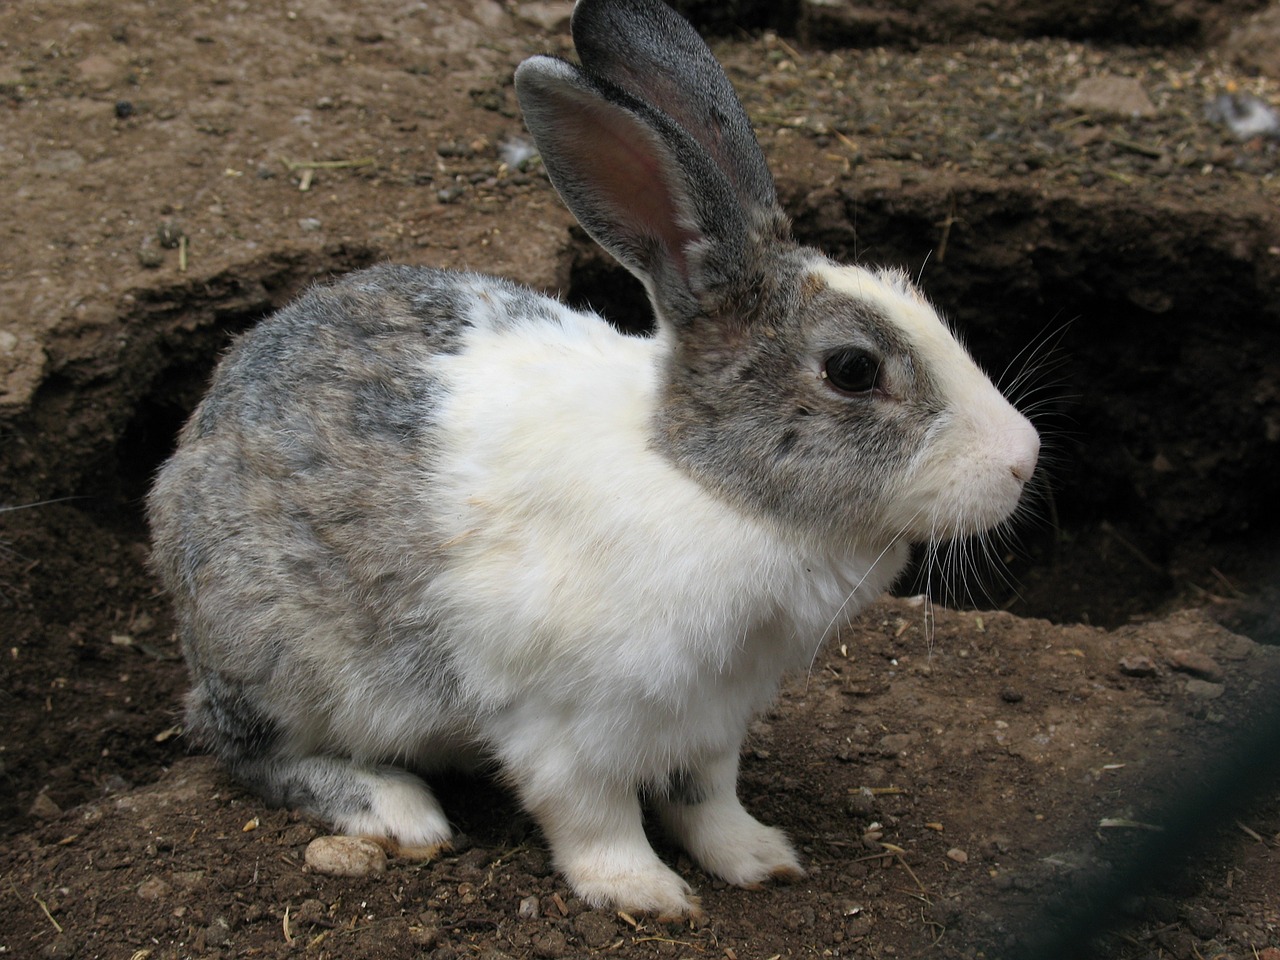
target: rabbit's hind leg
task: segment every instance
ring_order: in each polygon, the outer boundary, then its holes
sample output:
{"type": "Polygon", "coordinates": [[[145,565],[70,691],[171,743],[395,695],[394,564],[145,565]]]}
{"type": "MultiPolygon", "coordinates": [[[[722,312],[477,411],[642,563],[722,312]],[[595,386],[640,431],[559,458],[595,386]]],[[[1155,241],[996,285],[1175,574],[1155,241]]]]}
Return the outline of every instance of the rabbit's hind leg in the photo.
{"type": "Polygon", "coordinates": [[[448,847],[452,831],[441,807],[423,779],[396,767],[359,764],[347,758],[314,756],[276,757],[244,761],[232,765],[233,774],[272,805],[305,810],[328,821],[342,834],[373,839],[401,857],[427,860],[448,847]]]}
{"type": "Polygon", "coordinates": [[[441,807],[423,779],[397,767],[364,763],[340,755],[303,753],[290,748],[277,723],[257,707],[242,685],[206,674],[188,699],[187,724],[194,738],[213,751],[239,781],[271,805],[302,810],[328,821],[342,834],[371,838],[399,855],[416,859],[429,859],[448,846],[452,831],[441,807]]]}

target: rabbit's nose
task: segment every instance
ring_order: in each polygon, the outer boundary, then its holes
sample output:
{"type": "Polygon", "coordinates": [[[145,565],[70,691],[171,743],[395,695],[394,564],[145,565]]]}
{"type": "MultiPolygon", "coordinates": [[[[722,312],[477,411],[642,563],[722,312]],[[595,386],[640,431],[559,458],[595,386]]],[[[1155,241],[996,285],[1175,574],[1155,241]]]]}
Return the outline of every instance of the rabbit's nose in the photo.
{"type": "Polygon", "coordinates": [[[1040,446],[1040,438],[1033,426],[1025,420],[1025,428],[1015,442],[1013,459],[1010,464],[1011,473],[1016,480],[1024,484],[1030,480],[1034,474],[1037,465],[1040,446]]]}

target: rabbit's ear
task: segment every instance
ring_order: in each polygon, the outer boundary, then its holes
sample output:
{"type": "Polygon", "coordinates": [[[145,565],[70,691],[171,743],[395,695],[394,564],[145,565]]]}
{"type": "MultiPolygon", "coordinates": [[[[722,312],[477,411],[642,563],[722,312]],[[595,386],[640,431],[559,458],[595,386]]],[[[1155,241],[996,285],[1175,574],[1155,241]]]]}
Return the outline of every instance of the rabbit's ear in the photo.
{"type": "Polygon", "coordinates": [[[728,179],[744,208],[754,214],[772,214],[777,208],[775,184],[743,106],[719,62],[693,27],[661,0],[578,0],[570,23],[574,43],[584,68],[661,110],[698,141],[728,179]]]}
{"type": "Polygon", "coordinates": [[[539,55],[523,62],[516,72],[516,89],[526,123],[535,140],[552,183],[581,224],[606,249],[645,284],[662,320],[675,324],[708,311],[743,289],[749,229],[747,216],[723,171],[694,138],[662,111],[563,60],[539,55]]]}

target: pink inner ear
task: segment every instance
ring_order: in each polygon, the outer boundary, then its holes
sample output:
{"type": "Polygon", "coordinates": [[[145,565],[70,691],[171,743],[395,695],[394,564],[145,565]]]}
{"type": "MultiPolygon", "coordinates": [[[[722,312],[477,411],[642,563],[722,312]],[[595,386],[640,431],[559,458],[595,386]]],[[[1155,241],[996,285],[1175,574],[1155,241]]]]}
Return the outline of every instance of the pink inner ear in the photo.
{"type": "Polygon", "coordinates": [[[681,276],[688,278],[687,246],[702,235],[688,225],[687,201],[682,190],[682,177],[657,137],[625,110],[613,105],[582,99],[562,115],[561,149],[566,159],[570,159],[578,185],[588,191],[630,244],[643,249],[646,237],[657,241],[681,276]]]}

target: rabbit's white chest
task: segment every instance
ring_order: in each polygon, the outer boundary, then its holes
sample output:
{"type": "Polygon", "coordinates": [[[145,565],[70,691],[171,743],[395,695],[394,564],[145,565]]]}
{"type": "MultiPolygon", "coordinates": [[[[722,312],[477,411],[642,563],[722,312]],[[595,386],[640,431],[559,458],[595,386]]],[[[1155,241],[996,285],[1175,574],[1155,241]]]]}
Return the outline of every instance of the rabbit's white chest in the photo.
{"type": "Polygon", "coordinates": [[[523,337],[520,330],[476,330],[465,350],[442,361],[441,370],[451,396],[440,420],[447,425],[429,487],[434,525],[440,530],[442,566],[419,598],[451,649],[468,697],[494,711],[563,710],[570,723],[580,714],[583,739],[607,741],[643,733],[642,742],[653,744],[660,728],[682,743],[739,737],[747,718],[769,701],[783,672],[806,665],[828,633],[892,580],[902,560],[806,549],[712,495],[654,451],[649,442],[655,372],[654,342],[619,336],[595,319],[566,311],[562,327],[523,337]]]}

